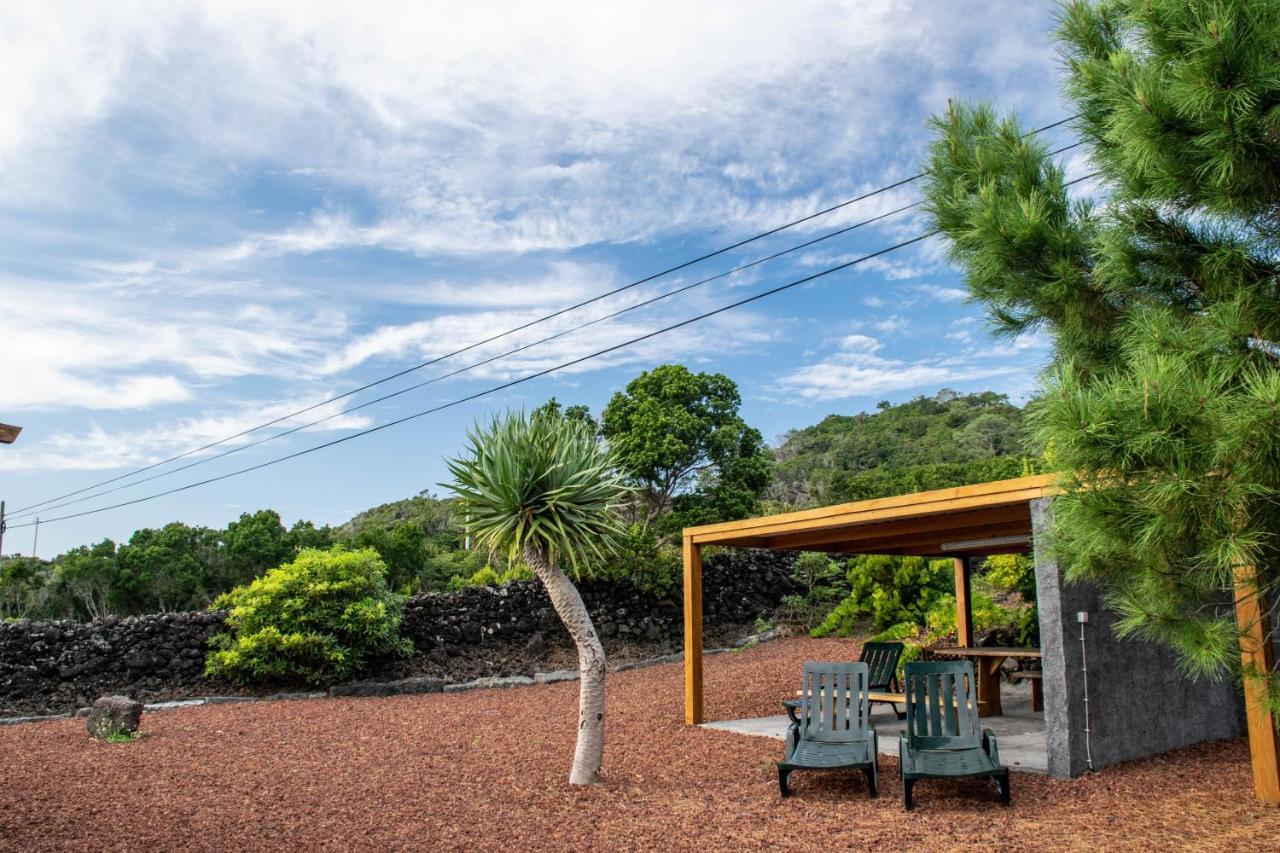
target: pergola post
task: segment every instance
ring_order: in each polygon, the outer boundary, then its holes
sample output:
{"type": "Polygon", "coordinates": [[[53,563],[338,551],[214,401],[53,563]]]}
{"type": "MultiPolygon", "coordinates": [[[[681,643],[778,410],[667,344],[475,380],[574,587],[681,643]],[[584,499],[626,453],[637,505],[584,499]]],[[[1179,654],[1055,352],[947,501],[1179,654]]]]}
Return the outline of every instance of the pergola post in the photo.
{"type": "Polygon", "coordinates": [[[1241,632],[1241,658],[1245,673],[1244,684],[1247,723],[1255,794],[1260,801],[1280,804],[1280,734],[1266,703],[1266,685],[1261,679],[1249,677],[1250,672],[1270,673],[1275,671],[1275,651],[1269,628],[1267,612],[1255,567],[1245,567],[1237,572],[1235,580],[1235,608],[1238,626],[1241,632]]]}
{"type": "Polygon", "coordinates": [[[968,556],[954,557],[957,641],[958,646],[967,648],[974,646],[971,589],[971,580],[968,556]]]}
{"type": "Polygon", "coordinates": [[[703,635],[701,546],[693,542],[692,537],[685,536],[683,540],[683,568],[684,572],[683,601],[684,625],[685,719],[687,725],[697,725],[703,721],[703,635]]]}

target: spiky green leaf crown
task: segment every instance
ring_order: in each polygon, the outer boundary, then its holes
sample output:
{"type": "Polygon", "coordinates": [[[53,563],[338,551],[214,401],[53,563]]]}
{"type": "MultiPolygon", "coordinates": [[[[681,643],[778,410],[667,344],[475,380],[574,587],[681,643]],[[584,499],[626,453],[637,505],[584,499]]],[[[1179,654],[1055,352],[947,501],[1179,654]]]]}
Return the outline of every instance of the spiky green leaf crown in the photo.
{"type": "Polygon", "coordinates": [[[588,425],[550,413],[527,414],[520,412],[495,416],[489,422],[472,426],[464,455],[447,462],[453,481],[444,485],[456,493],[466,509],[468,529],[479,545],[517,557],[530,545],[551,560],[567,564],[578,574],[613,551],[622,530],[617,510],[630,494],[607,447],[600,443],[588,425]]]}

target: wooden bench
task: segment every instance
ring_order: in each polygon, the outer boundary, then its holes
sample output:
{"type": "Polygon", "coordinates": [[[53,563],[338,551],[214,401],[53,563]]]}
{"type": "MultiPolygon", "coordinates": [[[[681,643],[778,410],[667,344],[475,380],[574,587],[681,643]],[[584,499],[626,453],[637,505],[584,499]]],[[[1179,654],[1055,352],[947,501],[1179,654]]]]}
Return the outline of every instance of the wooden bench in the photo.
{"type": "Polygon", "coordinates": [[[1033,712],[1043,712],[1043,672],[1035,670],[1018,670],[1009,674],[1009,679],[1016,682],[1026,680],[1031,681],[1032,705],[1033,712]]]}

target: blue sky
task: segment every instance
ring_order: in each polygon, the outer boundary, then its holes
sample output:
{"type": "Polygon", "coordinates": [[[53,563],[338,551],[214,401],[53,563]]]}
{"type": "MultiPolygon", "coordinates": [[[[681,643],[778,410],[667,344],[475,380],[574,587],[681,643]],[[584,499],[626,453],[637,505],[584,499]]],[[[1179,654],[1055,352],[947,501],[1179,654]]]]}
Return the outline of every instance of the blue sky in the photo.
{"type": "MultiPolygon", "coordinates": [[[[398,4],[30,4],[7,8],[0,38],[0,342],[0,420],[26,427],[17,445],[0,448],[0,494],[12,510],[199,446],[919,170],[929,117],[951,98],[997,100],[1035,126],[1066,116],[1049,37],[1051,3],[685,3],[398,4]]],[[[40,527],[40,554],[177,520],[221,526],[242,512],[273,506],[286,518],[338,523],[363,508],[435,487],[471,420],[497,408],[536,406],[551,396],[598,410],[638,371],[669,360],[727,374],[741,385],[745,417],[771,439],[788,429],[944,388],[1000,390],[1024,398],[1048,353],[1042,337],[994,341],[936,240],[500,394],[259,472],[131,507],[40,527]]],[[[47,516],[113,503],[265,460],[546,368],[919,233],[923,222],[905,214],[316,428],[47,516]]],[[[383,392],[453,369],[916,199],[909,185],[382,387],[383,392]]],[[[30,553],[32,529],[11,529],[4,550],[30,553]]]]}

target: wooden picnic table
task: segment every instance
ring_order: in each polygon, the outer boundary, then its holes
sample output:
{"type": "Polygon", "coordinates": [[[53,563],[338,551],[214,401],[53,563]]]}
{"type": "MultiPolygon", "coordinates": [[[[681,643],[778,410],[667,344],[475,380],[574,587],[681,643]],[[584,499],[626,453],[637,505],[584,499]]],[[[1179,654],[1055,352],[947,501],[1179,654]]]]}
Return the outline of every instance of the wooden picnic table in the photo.
{"type": "Polygon", "coordinates": [[[1038,648],[1004,647],[945,647],[930,650],[932,654],[942,656],[974,659],[978,678],[978,698],[985,716],[998,716],[1003,714],[1000,691],[1000,668],[1006,659],[1041,659],[1042,651],[1038,648]]]}

